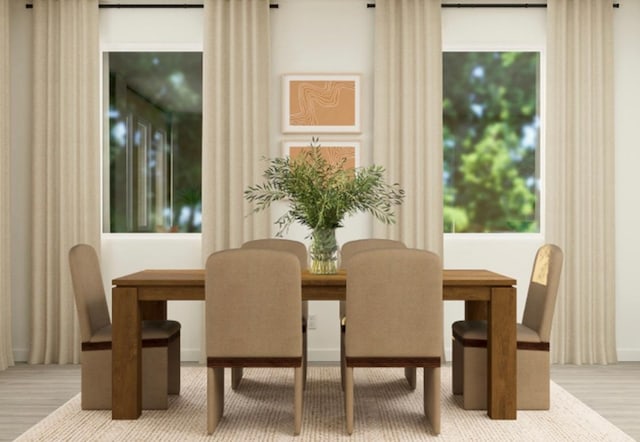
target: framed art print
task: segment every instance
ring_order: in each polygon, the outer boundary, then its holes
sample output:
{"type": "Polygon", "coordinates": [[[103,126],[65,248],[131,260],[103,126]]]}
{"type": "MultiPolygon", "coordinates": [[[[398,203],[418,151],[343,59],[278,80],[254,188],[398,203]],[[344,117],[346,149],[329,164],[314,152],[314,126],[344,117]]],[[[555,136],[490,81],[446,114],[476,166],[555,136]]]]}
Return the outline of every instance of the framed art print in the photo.
{"type": "Polygon", "coordinates": [[[283,133],[360,133],[360,76],[356,74],[288,74],[283,76],[283,133]]]}
{"type": "MultiPolygon", "coordinates": [[[[359,167],[359,153],[360,143],[356,141],[325,141],[320,143],[319,148],[322,156],[330,163],[337,163],[345,159],[343,169],[353,169],[359,167]]],[[[289,155],[291,159],[294,159],[303,152],[311,149],[309,141],[286,141],[284,144],[285,155],[289,155]]]]}

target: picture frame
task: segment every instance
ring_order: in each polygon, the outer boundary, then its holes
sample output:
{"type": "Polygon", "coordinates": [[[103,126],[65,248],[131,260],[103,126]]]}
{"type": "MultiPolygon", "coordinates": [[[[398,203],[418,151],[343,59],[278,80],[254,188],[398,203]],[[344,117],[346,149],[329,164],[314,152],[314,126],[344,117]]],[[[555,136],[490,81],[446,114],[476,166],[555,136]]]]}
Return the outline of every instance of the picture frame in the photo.
{"type": "Polygon", "coordinates": [[[360,133],[361,129],[360,103],[361,97],[360,74],[284,74],[282,84],[283,93],[282,104],[283,111],[282,122],[282,133],[360,133]]]}
{"type": "MultiPolygon", "coordinates": [[[[348,170],[360,167],[360,141],[355,141],[342,140],[340,141],[321,141],[319,146],[322,156],[330,162],[334,163],[346,158],[343,168],[348,170]]],[[[309,141],[305,140],[289,140],[283,142],[283,147],[284,153],[293,159],[303,151],[308,150],[312,148],[309,141]]]]}

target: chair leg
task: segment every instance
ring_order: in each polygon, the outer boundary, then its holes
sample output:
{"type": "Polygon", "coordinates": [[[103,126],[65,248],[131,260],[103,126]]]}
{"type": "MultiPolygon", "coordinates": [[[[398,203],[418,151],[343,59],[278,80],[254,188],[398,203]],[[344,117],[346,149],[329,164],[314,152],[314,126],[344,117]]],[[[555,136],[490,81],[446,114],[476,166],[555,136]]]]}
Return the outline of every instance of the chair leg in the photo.
{"type": "Polygon", "coordinates": [[[307,353],[307,333],[305,330],[303,333],[303,359],[302,363],[303,377],[303,389],[306,389],[307,373],[308,358],[307,353]]]}
{"type": "Polygon", "coordinates": [[[169,342],[168,353],[168,394],[178,395],[180,392],[180,336],[178,336],[169,342]]]}
{"type": "Polygon", "coordinates": [[[304,375],[303,371],[304,371],[303,367],[295,367],[294,372],[294,435],[299,435],[301,431],[302,420],[303,406],[304,375]]]}
{"type": "Polygon", "coordinates": [[[112,355],[111,350],[95,350],[93,351],[83,351],[81,355],[81,409],[88,410],[102,409],[111,410],[112,406],[112,355]]]}
{"type": "Polygon", "coordinates": [[[168,407],[169,361],[169,348],[164,347],[154,347],[144,348],[142,352],[142,409],[148,410],[157,409],[162,409],[166,410],[168,407]]]}
{"type": "Polygon", "coordinates": [[[345,374],[345,404],[346,426],[346,430],[349,435],[352,434],[354,426],[354,394],[353,371],[353,367],[346,367],[345,374]]]}
{"type": "Polygon", "coordinates": [[[308,358],[307,351],[308,347],[307,343],[308,341],[309,307],[309,301],[303,301],[302,304],[303,328],[303,388],[306,389],[307,373],[307,368],[308,358]]]}
{"type": "Polygon", "coordinates": [[[231,380],[232,378],[231,385],[233,390],[235,390],[238,388],[243,376],[243,367],[232,367],[231,370],[231,380]]]}
{"type": "Polygon", "coordinates": [[[463,355],[462,375],[463,377],[463,408],[467,410],[487,410],[487,348],[465,347],[461,344],[463,355]]]}
{"type": "Polygon", "coordinates": [[[217,426],[223,414],[224,404],[224,368],[220,367],[208,367],[207,388],[207,428],[208,434],[212,434],[217,426]]]}
{"type": "Polygon", "coordinates": [[[341,367],[340,371],[341,377],[341,386],[343,391],[345,391],[345,374],[346,368],[345,349],[345,345],[344,341],[345,339],[345,335],[341,327],[340,336],[340,359],[341,367]]]}
{"type": "Polygon", "coordinates": [[[344,344],[345,336],[345,325],[343,322],[346,315],[346,301],[339,301],[339,321],[338,321],[340,340],[340,349],[341,371],[341,385],[343,392],[345,388],[345,371],[346,367],[345,362],[345,342],[344,344]]]}
{"type": "Polygon", "coordinates": [[[435,434],[440,434],[441,426],[441,411],[440,396],[441,378],[440,367],[430,368],[424,367],[424,404],[425,414],[432,427],[435,434]]]}
{"type": "Polygon", "coordinates": [[[517,350],[517,410],[548,410],[550,407],[550,360],[548,351],[524,350],[517,350]]]}
{"type": "Polygon", "coordinates": [[[464,390],[463,378],[464,368],[464,349],[461,343],[455,339],[452,339],[452,391],[454,395],[458,395],[463,394],[464,390]]]}
{"type": "Polygon", "coordinates": [[[404,370],[406,379],[407,379],[409,386],[411,390],[415,390],[416,388],[416,367],[405,367],[404,370]]]}

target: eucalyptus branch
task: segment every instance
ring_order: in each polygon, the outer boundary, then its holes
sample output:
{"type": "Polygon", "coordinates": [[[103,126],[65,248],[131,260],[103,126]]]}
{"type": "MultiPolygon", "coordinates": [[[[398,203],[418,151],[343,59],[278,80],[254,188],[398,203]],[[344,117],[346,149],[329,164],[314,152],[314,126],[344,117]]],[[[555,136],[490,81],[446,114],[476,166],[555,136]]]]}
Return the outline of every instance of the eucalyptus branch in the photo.
{"type": "Polygon", "coordinates": [[[323,157],[318,139],[312,138],[311,149],[304,151],[294,159],[287,157],[271,158],[263,175],[265,183],[249,186],[244,193],[245,199],[254,204],[253,212],[265,210],[277,201],[289,200],[289,210],[275,221],[279,229],[277,236],[281,236],[287,231],[291,224],[297,221],[313,230],[341,227],[345,216],[361,212],[368,212],[381,222],[389,224],[395,223],[394,206],[400,205],[403,201],[405,193],[398,183],[388,184],[384,181],[384,168],[376,165],[363,168],[349,169],[344,168],[346,157],[336,162],[331,162],[323,157]]]}

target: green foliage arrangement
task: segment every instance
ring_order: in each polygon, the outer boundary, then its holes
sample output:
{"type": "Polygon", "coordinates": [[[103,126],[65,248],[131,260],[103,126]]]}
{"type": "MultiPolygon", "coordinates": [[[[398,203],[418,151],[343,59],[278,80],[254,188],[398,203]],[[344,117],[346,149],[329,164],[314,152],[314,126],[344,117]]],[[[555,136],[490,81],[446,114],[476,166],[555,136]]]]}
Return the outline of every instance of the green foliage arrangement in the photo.
{"type": "Polygon", "coordinates": [[[310,145],[311,149],[304,151],[292,160],[289,156],[270,159],[269,164],[263,175],[266,182],[251,186],[244,192],[245,199],[255,204],[254,213],[266,209],[275,201],[288,200],[290,209],[275,222],[280,227],[277,236],[282,236],[293,222],[299,222],[312,230],[341,228],[344,217],[359,212],[368,212],[384,223],[391,224],[395,222],[393,207],[402,203],[405,193],[398,183],[387,184],[384,179],[384,168],[376,165],[348,170],[343,167],[346,159],[335,163],[326,160],[321,154],[318,137],[313,137],[310,145]]]}

